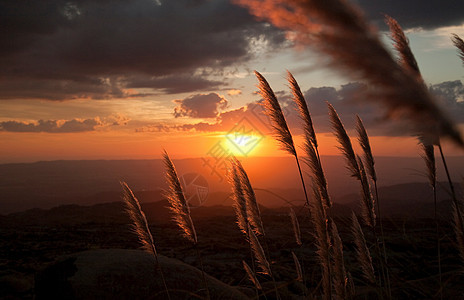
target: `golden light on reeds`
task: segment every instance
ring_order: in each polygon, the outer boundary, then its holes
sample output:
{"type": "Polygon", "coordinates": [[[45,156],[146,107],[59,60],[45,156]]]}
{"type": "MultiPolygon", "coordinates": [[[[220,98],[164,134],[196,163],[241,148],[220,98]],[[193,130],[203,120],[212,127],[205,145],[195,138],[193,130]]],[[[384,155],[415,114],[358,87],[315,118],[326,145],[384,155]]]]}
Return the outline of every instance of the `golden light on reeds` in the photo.
{"type": "Polygon", "coordinates": [[[166,178],[168,185],[168,189],[165,194],[166,197],[170,204],[169,208],[173,213],[173,219],[180,228],[184,236],[194,244],[198,243],[196,231],[190,214],[190,209],[187,202],[178,177],[175,167],[168,155],[167,151],[163,151],[163,156],[166,172],[166,178]]]}

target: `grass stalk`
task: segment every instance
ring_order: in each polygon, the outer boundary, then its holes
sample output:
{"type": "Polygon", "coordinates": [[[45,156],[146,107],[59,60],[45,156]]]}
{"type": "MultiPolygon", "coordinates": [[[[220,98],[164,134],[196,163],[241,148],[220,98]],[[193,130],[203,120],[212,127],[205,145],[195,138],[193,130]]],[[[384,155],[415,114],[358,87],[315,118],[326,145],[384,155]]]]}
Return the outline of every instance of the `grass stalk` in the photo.
{"type": "MultiPolygon", "coordinates": [[[[383,271],[385,274],[385,282],[388,295],[390,299],[392,298],[391,291],[391,287],[388,264],[388,259],[386,249],[385,236],[383,228],[383,222],[381,212],[380,202],[378,193],[377,180],[377,176],[375,168],[375,161],[373,156],[368,134],[362,121],[360,117],[357,114],[356,119],[356,130],[358,133],[358,140],[364,154],[364,162],[366,167],[367,173],[374,185],[374,201],[377,207],[377,213],[376,211],[381,236],[380,236],[382,247],[381,262],[383,266],[383,271]]],[[[405,58],[413,65],[412,68],[415,66],[418,70],[417,64],[413,55],[411,54],[405,58]]]]}
{"type": "Polygon", "coordinates": [[[196,251],[200,263],[202,276],[207,299],[210,299],[210,294],[200,253],[198,249],[198,240],[195,228],[190,213],[190,209],[187,202],[178,177],[177,172],[167,152],[163,151],[163,156],[166,172],[166,178],[168,185],[168,190],[164,193],[170,204],[170,209],[173,213],[173,219],[182,231],[184,237],[191,241],[196,251]]]}
{"type": "Polygon", "coordinates": [[[161,278],[166,294],[168,300],[170,300],[170,294],[166,282],[163,270],[159,262],[158,254],[155,245],[153,237],[149,228],[148,222],[138,200],[132,191],[129,187],[126,182],[121,182],[124,192],[123,199],[126,207],[126,211],[129,215],[132,222],[132,226],[133,230],[136,234],[142,244],[144,250],[150,253],[154,256],[155,260],[155,268],[159,271],[161,278]]]}
{"type": "Polygon", "coordinates": [[[295,157],[305,197],[305,205],[309,207],[309,200],[304,180],[299,161],[292,137],[280,105],[272,89],[264,77],[259,72],[255,71],[255,74],[258,80],[260,93],[264,101],[263,103],[266,113],[271,118],[275,139],[279,142],[281,149],[287,152],[291,155],[295,157]]]}

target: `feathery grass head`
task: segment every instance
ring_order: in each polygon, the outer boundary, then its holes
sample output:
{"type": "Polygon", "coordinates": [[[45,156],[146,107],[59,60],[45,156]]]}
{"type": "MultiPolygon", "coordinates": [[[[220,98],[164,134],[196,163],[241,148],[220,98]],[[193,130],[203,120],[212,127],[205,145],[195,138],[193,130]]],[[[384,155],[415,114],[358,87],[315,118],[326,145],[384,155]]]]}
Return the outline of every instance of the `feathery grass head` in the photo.
{"type": "Polygon", "coordinates": [[[364,221],[366,225],[370,226],[371,228],[375,227],[376,221],[374,199],[371,192],[369,183],[364,167],[363,163],[359,155],[357,158],[359,167],[361,187],[362,199],[361,203],[362,215],[364,221]]]}
{"type": "Polygon", "coordinates": [[[451,36],[452,41],[456,48],[457,48],[459,57],[460,57],[464,65],[464,41],[456,34],[452,34],[452,38],[451,36]]]}
{"type": "Polygon", "coordinates": [[[385,14],[385,21],[389,27],[392,41],[393,39],[393,45],[396,50],[400,56],[399,60],[399,64],[404,68],[415,75],[418,79],[422,81],[422,77],[420,73],[419,67],[415,58],[410,48],[408,39],[405,35],[401,27],[395,19],[385,14]]]}
{"type": "Polygon", "coordinates": [[[313,182],[316,184],[320,191],[321,196],[326,207],[331,207],[332,204],[328,192],[327,181],[318,155],[312,143],[305,141],[303,148],[306,156],[303,160],[310,169],[312,174],[313,182]]]}
{"type": "Polygon", "coordinates": [[[275,134],[274,134],[282,149],[287,152],[296,157],[296,152],[292,136],[288,128],[288,126],[277,98],[274,93],[270,86],[266,80],[259,72],[255,71],[255,74],[259,82],[258,86],[260,91],[260,94],[264,100],[263,105],[265,109],[267,115],[271,118],[272,124],[275,134]]]}
{"type": "Polygon", "coordinates": [[[296,243],[300,246],[302,245],[300,228],[299,224],[298,219],[294,210],[290,207],[289,215],[290,215],[291,220],[295,238],[296,243]]]}
{"type": "Polygon", "coordinates": [[[249,235],[249,242],[258,265],[262,271],[260,273],[270,276],[272,276],[270,265],[265,255],[265,253],[258,239],[251,228],[249,227],[248,231],[249,235]]]}
{"type": "Polygon", "coordinates": [[[264,227],[262,221],[261,214],[259,208],[254,190],[252,187],[247,174],[245,170],[239,160],[233,157],[232,162],[236,171],[241,184],[242,192],[244,197],[246,201],[246,208],[247,218],[249,223],[252,227],[256,234],[260,235],[264,235],[264,227]]]}
{"type": "Polygon", "coordinates": [[[368,248],[366,242],[363,232],[356,216],[353,212],[352,215],[352,225],[351,229],[354,239],[356,247],[357,258],[361,266],[362,272],[363,270],[363,275],[370,283],[375,284],[376,280],[375,278],[373,265],[371,256],[368,248]]]}
{"type": "Polygon", "coordinates": [[[165,193],[165,195],[170,204],[170,209],[173,213],[173,219],[181,229],[185,237],[193,243],[196,244],[197,242],[197,237],[194,225],[190,215],[190,209],[186,200],[176,171],[174,165],[169,157],[167,152],[165,150],[163,153],[163,158],[165,166],[166,171],[165,175],[168,185],[168,189],[165,193]]]}
{"type": "Polygon", "coordinates": [[[262,287],[257,278],[250,267],[249,266],[246,262],[242,260],[242,263],[245,270],[249,278],[258,290],[262,290],[262,287]]]}
{"type": "Polygon", "coordinates": [[[153,237],[150,231],[146,217],[142,210],[139,202],[129,187],[126,182],[120,182],[124,192],[123,197],[124,203],[126,207],[126,211],[129,215],[132,222],[132,228],[138,237],[143,249],[157,256],[156,249],[154,243],[153,237]]]}
{"type": "Polygon", "coordinates": [[[344,156],[347,163],[347,168],[350,172],[352,177],[360,179],[359,167],[357,161],[356,156],[354,151],[349,137],[336,111],[333,106],[327,102],[329,110],[329,115],[334,133],[340,145],[338,147],[342,152],[343,156],[344,156]]]}
{"type": "Polygon", "coordinates": [[[297,106],[298,111],[300,116],[304,123],[304,132],[306,137],[316,149],[318,146],[317,140],[309,110],[306,101],[302,92],[296,80],[292,74],[287,70],[287,79],[290,85],[291,90],[293,95],[293,99],[297,106]]]}
{"type": "Polygon", "coordinates": [[[423,151],[423,152],[422,156],[425,162],[427,170],[427,176],[429,183],[434,190],[436,186],[436,165],[435,160],[434,149],[433,145],[421,143],[421,147],[423,151]]]}
{"type": "Polygon", "coordinates": [[[366,130],[361,119],[357,114],[356,117],[356,129],[358,133],[358,140],[363,150],[364,154],[364,160],[366,164],[367,173],[368,173],[371,178],[374,182],[378,180],[377,179],[375,168],[375,162],[372,153],[368,135],[366,130]]]}
{"type": "Polygon", "coordinates": [[[237,224],[240,230],[246,235],[248,235],[248,231],[247,231],[249,227],[248,218],[247,205],[242,184],[239,173],[238,168],[236,164],[236,161],[232,160],[231,165],[231,169],[229,175],[229,180],[232,186],[232,192],[234,201],[233,205],[236,215],[237,220],[237,224]]]}

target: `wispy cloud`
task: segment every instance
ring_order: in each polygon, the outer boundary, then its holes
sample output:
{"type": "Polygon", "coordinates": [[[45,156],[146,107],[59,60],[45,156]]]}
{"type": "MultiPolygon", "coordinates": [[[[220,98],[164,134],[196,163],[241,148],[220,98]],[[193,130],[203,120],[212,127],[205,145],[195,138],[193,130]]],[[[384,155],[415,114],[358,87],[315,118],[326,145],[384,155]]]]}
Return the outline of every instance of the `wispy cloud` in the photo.
{"type": "Polygon", "coordinates": [[[9,121],[0,122],[0,131],[15,132],[36,132],[59,133],[71,133],[95,131],[102,127],[115,126],[122,126],[127,125],[129,119],[121,115],[115,115],[102,118],[98,117],[89,119],[54,120],[39,120],[35,122],[9,121]]]}

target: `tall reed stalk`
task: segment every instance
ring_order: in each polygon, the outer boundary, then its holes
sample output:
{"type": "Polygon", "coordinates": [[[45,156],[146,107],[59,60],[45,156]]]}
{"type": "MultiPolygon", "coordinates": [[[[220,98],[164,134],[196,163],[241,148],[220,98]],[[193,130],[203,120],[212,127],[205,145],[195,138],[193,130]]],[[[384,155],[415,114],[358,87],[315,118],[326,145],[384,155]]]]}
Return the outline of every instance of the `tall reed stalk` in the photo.
{"type": "MultiPolygon", "coordinates": [[[[377,181],[377,177],[375,167],[375,161],[372,152],[368,135],[361,118],[357,114],[356,119],[356,130],[358,133],[358,141],[363,151],[364,155],[364,163],[366,167],[367,173],[374,184],[375,197],[374,202],[376,203],[377,207],[378,225],[379,223],[380,230],[382,246],[382,263],[384,266],[387,291],[391,293],[391,287],[389,270],[388,265],[388,259],[386,249],[385,236],[383,228],[383,224],[381,214],[381,210],[378,192],[377,181]]],[[[391,294],[389,294],[390,299],[391,298],[391,294]]]]}
{"type": "MultiPolygon", "coordinates": [[[[420,144],[423,152],[422,156],[426,166],[429,183],[432,189],[434,202],[434,219],[436,226],[437,252],[439,280],[439,287],[440,299],[444,298],[443,297],[442,289],[443,291],[441,264],[441,255],[440,242],[439,225],[437,213],[436,173],[435,157],[434,150],[434,145],[440,145],[439,136],[422,131],[419,135],[418,138],[420,144]]],[[[395,19],[389,16],[385,16],[386,22],[389,27],[394,46],[399,55],[398,64],[404,69],[412,73],[416,77],[417,81],[425,85],[419,67],[410,47],[409,42],[401,27],[395,19]]],[[[442,158],[444,161],[444,157],[442,154],[442,158]]]]}
{"type": "Polygon", "coordinates": [[[346,164],[351,176],[356,178],[360,182],[361,190],[361,215],[364,222],[371,230],[375,241],[374,245],[379,262],[380,268],[380,274],[379,278],[380,286],[384,286],[386,294],[391,298],[391,292],[389,287],[387,284],[387,275],[385,270],[383,256],[380,248],[378,236],[376,230],[376,223],[375,206],[366,172],[361,158],[355,154],[349,137],[337,113],[332,105],[328,103],[329,115],[332,125],[334,133],[340,145],[339,148],[345,158],[346,164]]]}
{"type": "Polygon", "coordinates": [[[294,76],[289,72],[287,72],[287,78],[293,95],[293,99],[296,105],[299,116],[303,122],[304,138],[305,136],[303,149],[304,149],[306,156],[304,162],[308,165],[320,191],[325,206],[329,208],[331,207],[331,202],[328,194],[327,183],[323,170],[318,149],[317,137],[314,129],[312,119],[307,104],[306,100],[294,76]]]}
{"type": "Polygon", "coordinates": [[[271,278],[275,288],[276,298],[280,300],[280,297],[273,273],[271,271],[270,264],[266,257],[266,255],[256,235],[260,235],[265,236],[261,216],[254,192],[246,172],[238,159],[232,157],[231,162],[231,169],[229,175],[229,180],[232,185],[232,191],[234,202],[234,207],[237,219],[237,223],[240,229],[246,236],[249,242],[252,262],[253,275],[255,271],[254,267],[255,263],[262,269],[261,273],[267,275],[271,278]]]}
{"type": "Polygon", "coordinates": [[[149,228],[148,222],[138,200],[135,196],[132,191],[129,187],[126,182],[121,182],[122,187],[124,192],[123,196],[123,200],[126,207],[126,211],[128,214],[132,222],[132,228],[135,233],[138,237],[143,249],[154,256],[155,260],[155,266],[158,270],[165,290],[167,299],[171,299],[169,291],[166,282],[163,270],[159,262],[158,254],[155,245],[153,237],[149,228]]]}
{"type": "Polygon", "coordinates": [[[184,237],[188,239],[194,246],[200,264],[203,282],[206,293],[207,299],[210,299],[210,295],[203,264],[203,261],[198,248],[198,240],[195,228],[190,213],[190,209],[187,202],[178,177],[177,172],[167,152],[163,151],[163,156],[166,172],[165,176],[168,184],[168,189],[165,193],[165,195],[170,204],[170,209],[173,213],[173,219],[180,228],[184,237]]]}
{"type": "Polygon", "coordinates": [[[264,77],[259,72],[255,71],[255,74],[258,80],[260,93],[264,101],[263,103],[266,113],[270,118],[272,122],[272,126],[274,130],[274,135],[277,141],[279,142],[281,149],[287,152],[295,158],[299,173],[301,182],[305,196],[305,205],[309,206],[309,200],[301,168],[296,150],[294,144],[293,139],[278,100],[270,86],[264,77]]]}
{"type": "Polygon", "coordinates": [[[318,149],[318,143],[310,113],[304,96],[296,80],[290,72],[287,72],[287,77],[300,118],[303,122],[304,138],[305,136],[303,149],[306,155],[304,162],[310,167],[313,189],[314,201],[320,202],[311,207],[314,216],[312,216],[315,227],[315,236],[318,243],[319,258],[323,272],[323,280],[324,298],[333,295],[338,299],[346,299],[351,297],[351,289],[348,288],[348,279],[344,264],[343,245],[338,232],[337,227],[331,216],[331,211],[332,203],[328,193],[327,182],[322,166],[318,149]],[[330,290],[327,284],[327,280],[329,280],[330,290]],[[334,291],[331,290],[333,285],[334,291]],[[327,251],[324,249],[328,247],[327,251]]]}

